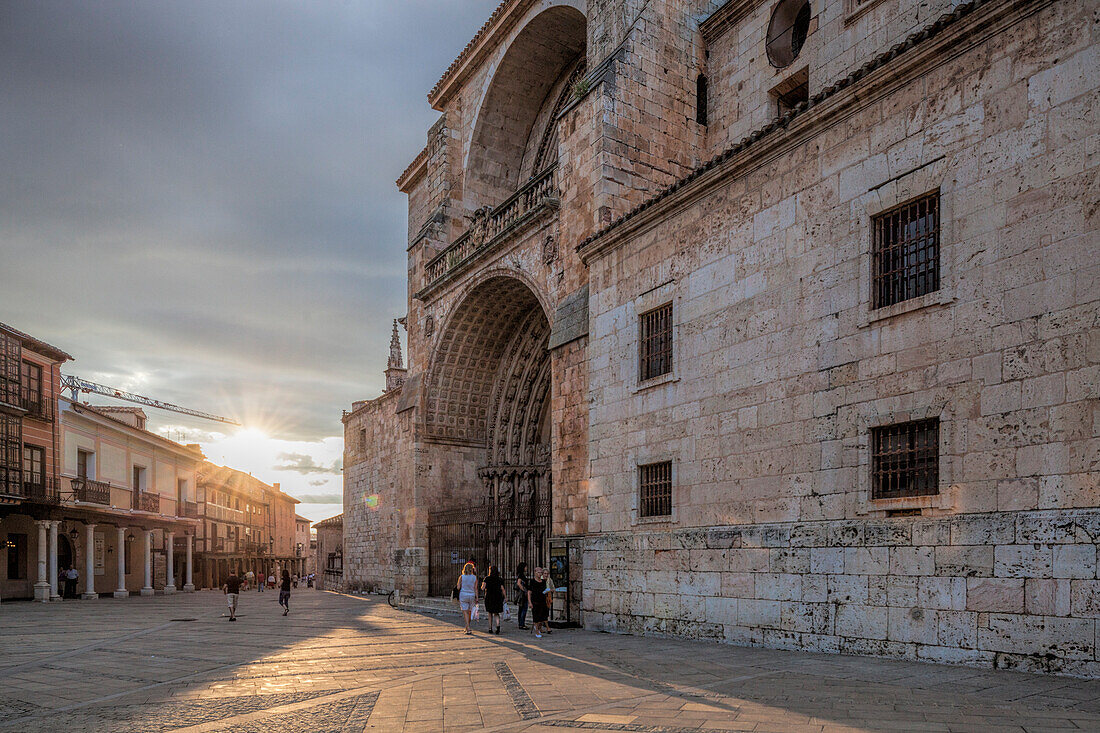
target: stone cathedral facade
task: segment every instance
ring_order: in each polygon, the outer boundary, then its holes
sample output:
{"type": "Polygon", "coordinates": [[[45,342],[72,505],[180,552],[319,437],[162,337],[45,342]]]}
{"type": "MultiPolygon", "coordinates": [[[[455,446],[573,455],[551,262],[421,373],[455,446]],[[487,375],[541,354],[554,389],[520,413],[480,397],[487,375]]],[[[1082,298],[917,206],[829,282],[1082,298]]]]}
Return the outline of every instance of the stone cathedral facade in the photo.
{"type": "Polygon", "coordinates": [[[462,561],[550,565],[564,593],[554,614],[593,629],[1099,676],[1100,399],[1100,40],[1095,5],[1072,0],[504,0],[427,96],[440,118],[397,184],[409,197],[407,367],[392,347],[385,394],[345,412],[344,581],[416,596],[447,595],[462,561]]]}

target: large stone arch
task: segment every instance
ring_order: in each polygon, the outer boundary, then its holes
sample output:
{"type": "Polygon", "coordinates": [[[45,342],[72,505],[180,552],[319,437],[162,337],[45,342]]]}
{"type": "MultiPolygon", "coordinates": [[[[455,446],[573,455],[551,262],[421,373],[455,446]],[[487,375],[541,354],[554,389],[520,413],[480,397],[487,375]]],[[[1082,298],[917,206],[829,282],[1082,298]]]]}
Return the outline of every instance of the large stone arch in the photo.
{"type": "Polygon", "coordinates": [[[479,105],[466,158],[464,182],[464,203],[467,211],[496,205],[515,192],[526,176],[539,172],[532,169],[540,147],[545,147],[549,138],[546,127],[553,124],[553,111],[557,108],[571,76],[583,64],[586,45],[586,16],[573,4],[559,4],[545,9],[530,19],[513,38],[497,64],[488,87],[479,105]]]}
{"type": "Polygon", "coordinates": [[[539,455],[533,441],[542,437],[538,427],[532,429],[532,421],[542,420],[542,403],[549,398],[549,321],[541,298],[536,294],[532,286],[518,276],[497,271],[480,278],[468,288],[446,319],[432,354],[427,376],[423,432],[428,441],[486,449],[483,463],[514,462],[539,455]]]}
{"type": "Polygon", "coordinates": [[[519,560],[536,566],[546,560],[551,527],[551,359],[549,350],[550,324],[541,299],[523,277],[498,270],[471,283],[445,321],[427,371],[423,437],[439,470],[430,502],[428,532],[430,593],[443,594],[452,585],[455,558],[499,565],[507,575],[519,560]]]}

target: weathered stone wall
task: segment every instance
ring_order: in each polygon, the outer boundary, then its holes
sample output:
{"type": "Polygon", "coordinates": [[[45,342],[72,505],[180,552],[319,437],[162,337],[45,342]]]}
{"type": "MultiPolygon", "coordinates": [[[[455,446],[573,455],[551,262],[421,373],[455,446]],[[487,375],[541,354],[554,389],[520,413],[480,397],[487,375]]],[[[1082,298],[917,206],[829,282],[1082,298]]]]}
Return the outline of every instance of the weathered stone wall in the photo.
{"type": "Polygon", "coordinates": [[[1100,510],[976,514],[940,519],[909,518],[744,525],[596,536],[586,539],[584,592],[585,622],[588,627],[630,633],[679,635],[769,647],[861,654],[1093,676],[1100,674],[1096,618],[1100,617],[1100,581],[1096,580],[1100,510]]]}
{"type": "MultiPolygon", "coordinates": [[[[857,3],[851,0],[810,3],[813,15],[805,44],[794,62],[783,68],[775,68],[769,61],[764,45],[775,3],[740,2],[742,17],[706,44],[711,114],[706,133],[708,155],[717,153],[759,128],[778,114],[771,91],[801,70],[808,71],[809,95],[813,95],[870,59],[960,4],[951,0],[873,0],[857,3]]],[[[702,2],[700,10],[707,13],[722,3],[702,2]]]]}
{"type": "Polygon", "coordinates": [[[390,590],[401,585],[404,576],[409,574],[404,548],[408,546],[410,512],[415,506],[415,497],[411,494],[414,457],[411,412],[395,413],[401,393],[398,389],[366,403],[345,418],[343,546],[345,588],[390,590]]]}
{"type": "Polygon", "coordinates": [[[947,33],[846,88],[732,160],[725,169],[666,198],[590,249],[589,536],[584,578],[586,623],[606,628],[710,636],[741,642],[1100,674],[1096,653],[1096,525],[1100,500],[1100,269],[1097,265],[1096,158],[1097,53],[1085,2],[1014,6],[993,2],[980,6],[947,33]],[[879,311],[870,306],[870,217],[936,188],[940,191],[942,286],[937,292],[879,311]],[[940,418],[940,493],[933,497],[871,499],[869,431],[876,426],[927,417],[940,418]],[[674,303],[675,373],[650,385],[637,383],[638,314],[665,301],[674,303]],[[666,459],[674,461],[673,517],[657,523],[637,517],[637,464],[666,459]],[[730,532],[742,545],[714,545],[707,526],[730,532]],[[897,511],[920,513],[920,518],[875,519],[897,511]]]}
{"type": "Polygon", "coordinates": [[[706,129],[695,122],[695,81],[700,59],[695,20],[691,13],[693,3],[682,0],[656,0],[647,3],[634,0],[604,0],[589,2],[589,68],[605,71],[595,78],[600,114],[593,137],[598,178],[594,192],[595,226],[603,226],[689,172],[699,162],[706,129]]]}

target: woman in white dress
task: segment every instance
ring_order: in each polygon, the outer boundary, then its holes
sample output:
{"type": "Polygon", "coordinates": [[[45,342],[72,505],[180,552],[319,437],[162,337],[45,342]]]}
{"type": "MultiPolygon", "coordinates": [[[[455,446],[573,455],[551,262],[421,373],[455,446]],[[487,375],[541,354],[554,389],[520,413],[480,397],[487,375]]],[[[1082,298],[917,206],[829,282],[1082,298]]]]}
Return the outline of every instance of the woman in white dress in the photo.
{"type": "Polygon", "coordinates": [[[474,564],[468,561],[464,566],[457,583],[458,596],[459,604],[463,614],[465,625],[465,634],[471,634],[470,624],[472,611],[476,607],[478,600],[478,581],[474,564]]]}

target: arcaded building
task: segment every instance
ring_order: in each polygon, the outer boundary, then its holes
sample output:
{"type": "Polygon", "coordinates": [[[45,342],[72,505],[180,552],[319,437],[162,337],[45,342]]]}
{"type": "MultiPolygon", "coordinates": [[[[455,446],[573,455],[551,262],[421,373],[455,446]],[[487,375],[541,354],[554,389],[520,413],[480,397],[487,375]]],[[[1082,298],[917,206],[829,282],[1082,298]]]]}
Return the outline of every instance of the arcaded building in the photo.
{"type": "Polygon", "coordinates": [[[399,344],[391,345],[386,393],[346,412],[343,583],[416,595],[446,594],[461,561],[550,565],[565,592],[555,614],[597,629],[1098,676],[1100,489],[1100,297],[1098,174],[1100,54],[1091,6],[1081,0],[932,0],[649,0],[505,0],[428,94],[441,117],[397,185],[409,196],[407,368],[399,344]]]}

